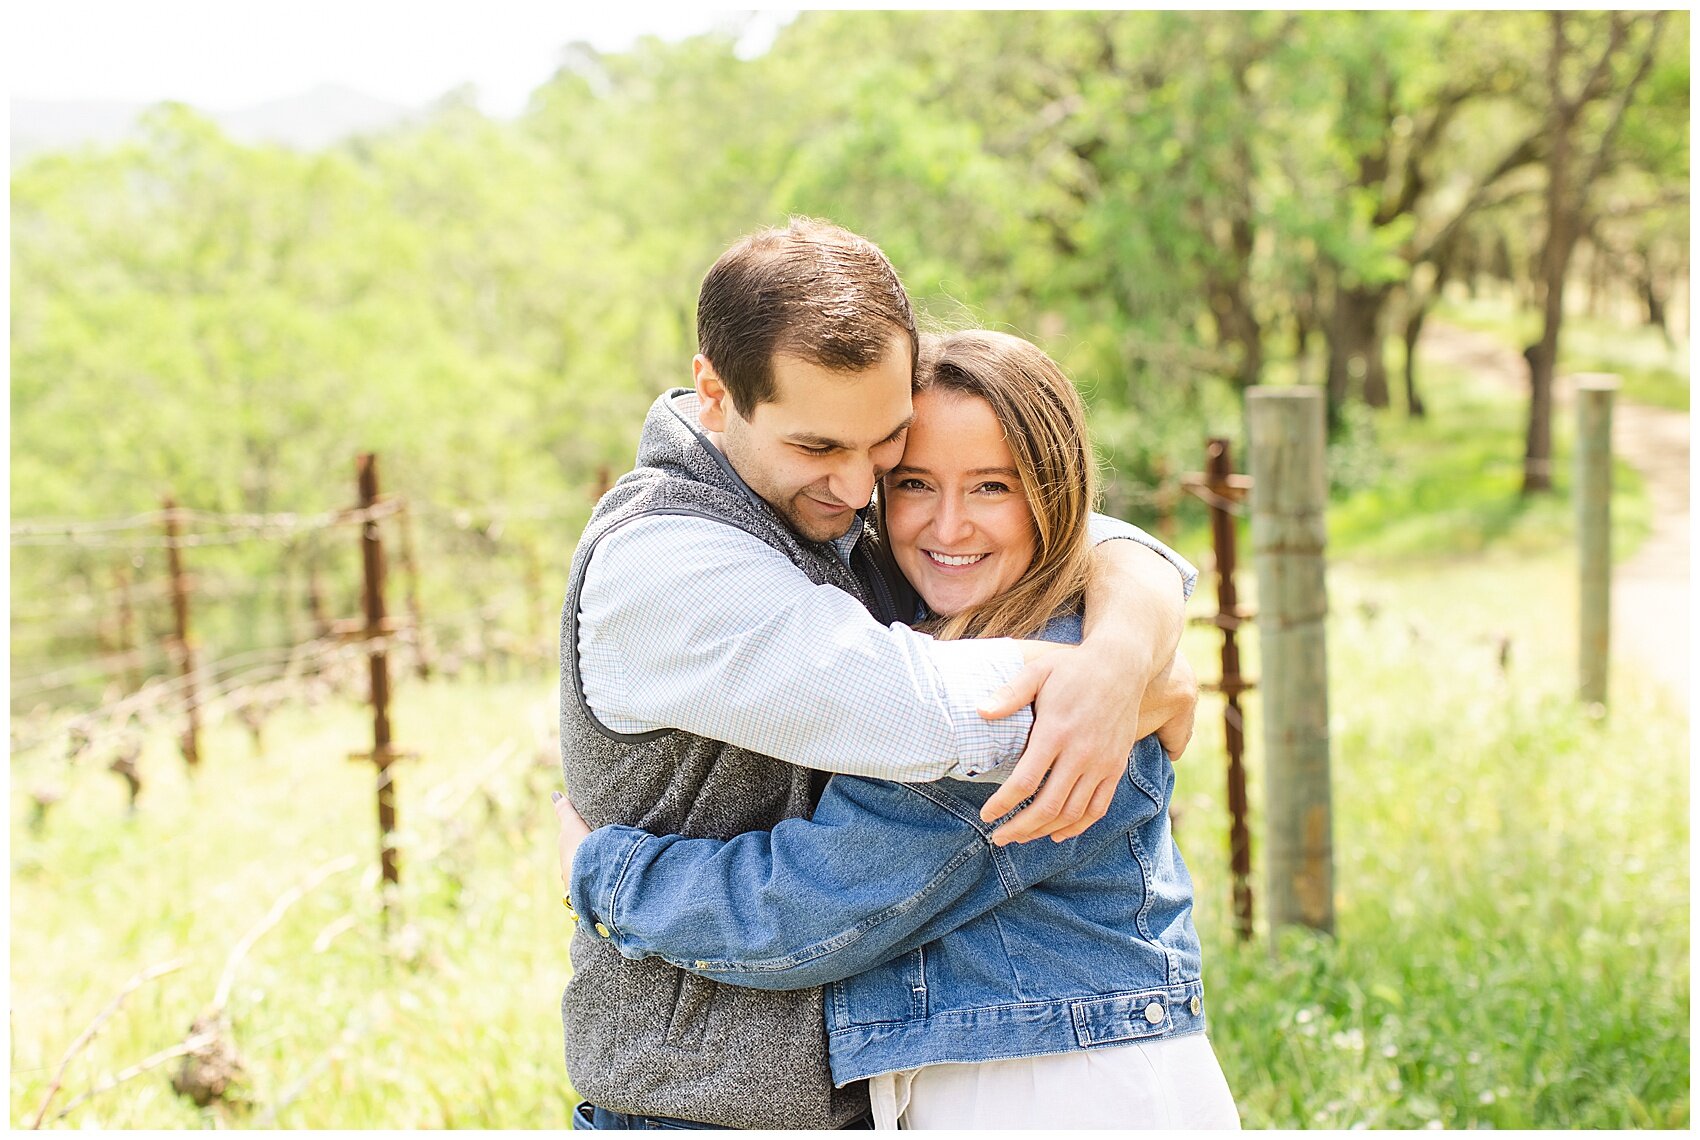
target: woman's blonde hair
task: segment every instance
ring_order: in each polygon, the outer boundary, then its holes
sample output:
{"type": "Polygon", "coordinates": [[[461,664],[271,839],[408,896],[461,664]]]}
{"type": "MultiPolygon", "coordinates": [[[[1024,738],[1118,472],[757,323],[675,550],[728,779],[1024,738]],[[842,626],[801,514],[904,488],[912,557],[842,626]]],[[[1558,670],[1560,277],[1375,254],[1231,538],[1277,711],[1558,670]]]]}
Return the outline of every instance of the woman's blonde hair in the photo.
{"type": "MultiPolygon", "coordinates": [[[[917,391],[951,392],[981,398],[992,408],[1016,463],[1037,534],[1033,562],[1009,590],[981,604],[922,625],[938,639],[1005,636],[1032,637],[1060,610],[1082,601],[1089,565],[1088,517],[1097,496],[1096,474],[1081,396],[1059,366],[1034,344],[1011,335],[985,329],[921,336],[917,391]]],[[[879,515],[881,533],[885,532],[883,495],[879,515]]]]}

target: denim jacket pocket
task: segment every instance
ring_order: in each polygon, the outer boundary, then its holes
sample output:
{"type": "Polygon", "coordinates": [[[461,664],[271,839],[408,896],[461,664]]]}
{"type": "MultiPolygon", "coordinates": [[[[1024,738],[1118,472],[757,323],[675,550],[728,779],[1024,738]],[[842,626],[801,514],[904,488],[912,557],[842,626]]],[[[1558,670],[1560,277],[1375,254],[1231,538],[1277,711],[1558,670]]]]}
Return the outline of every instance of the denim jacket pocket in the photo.
{"type": "Polygon", "coordinates": [[[830,1028],[836,1030],[852,1026],[887,1024],[924,1020],[929,1012],[924,945],[852,979],[856,984],[852,987],[845,981],[831,983],[828,996],[830,1028]]]}

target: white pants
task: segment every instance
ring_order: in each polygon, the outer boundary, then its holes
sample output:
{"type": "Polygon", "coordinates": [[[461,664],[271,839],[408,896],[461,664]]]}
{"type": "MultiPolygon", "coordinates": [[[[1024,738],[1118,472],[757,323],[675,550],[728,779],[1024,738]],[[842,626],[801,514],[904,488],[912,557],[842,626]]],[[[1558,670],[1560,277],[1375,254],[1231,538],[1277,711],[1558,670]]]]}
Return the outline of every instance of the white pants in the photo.
{"type": "Polygon", "coordinates": [[[970,1064],[939,1064],[882,1075],[869,1081],[877,1129],[1239,1129],[1240,1123],[1230,1090],[1205,1034],[1195,1033],[1114,1047],[970,1064]]]}

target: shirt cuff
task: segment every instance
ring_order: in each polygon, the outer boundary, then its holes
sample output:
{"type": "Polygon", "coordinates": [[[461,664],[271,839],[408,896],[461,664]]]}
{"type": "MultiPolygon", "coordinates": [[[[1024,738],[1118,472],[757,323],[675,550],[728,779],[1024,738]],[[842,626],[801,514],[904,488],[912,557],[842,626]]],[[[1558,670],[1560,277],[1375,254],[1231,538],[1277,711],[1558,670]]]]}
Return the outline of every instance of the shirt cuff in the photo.
{"type": "Polygon", "coordinates": [[[1094,546],[1113,539],[1129,539],[1147,547],[1162,556],[1176,567],[1183,580],[1183,597],[1190,598],[1197,582],[1198,572],[1193,565],[1170,548],[1138,527],[1110,516],[1094,513],[1089,516],[1089,540],[1094,546]]]}
{"type": "Polygon", "coordinates": [[[620,931],[616,921],[616,905],[618,892],[627,871],[643,844],[655,837],[641,830],[621,825],[610,825],[593,831],[574,852],[569,897],[585,936],[611,941],[623,956],[636,958],[642,955],[628,952],[622,944],[620,931]]]}
{"type": "Polygon", "coordinates": [[[948,778],[1002,783],[1026,746],[1033,717],[1031,705],[1025,705],[1010,716],[991,721],[979,715],[978,706],[1019,673],[1024,663],[1022,651],[1011,638],[936,641],[932,646],[934,663],[946,681],[944,690],[957,764],[944,774],[948,778]]]}

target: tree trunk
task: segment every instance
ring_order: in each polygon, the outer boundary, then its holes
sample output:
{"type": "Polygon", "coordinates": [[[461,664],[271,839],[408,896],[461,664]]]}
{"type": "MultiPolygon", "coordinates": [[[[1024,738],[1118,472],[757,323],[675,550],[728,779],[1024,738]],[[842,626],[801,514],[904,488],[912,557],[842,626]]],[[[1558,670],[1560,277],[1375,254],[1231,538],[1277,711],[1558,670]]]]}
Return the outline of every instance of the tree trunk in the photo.
{"type": "Polygon", "coordinates": [[[1246,296],[1245,283],[1241,281],[1221,282],[1211,287],[1211,306],[1216,319],[1219,341],[1239,346],[1239,356],[1233,380],[1236,388],[1242,391],[1259,383],[1263,361],[1262,330],[1246,296]]]}
{"type": "Polygon", "coordinates": [[[1489,272],[1492,277],[1507,285],[1515,285],[1518,278],[1508,242],[1503,234],[1495,234],[1489,268],[1489,272]]]}
{"type": "Polygon", "coordinates": [[[1545,350],[1543,341],[1527,346],[1523,354],[1531,375],[1531,393],[1524,462],[1525,472],[1521,493],[1525,495],[1551,490],[1551,457],[1552,365],[1542,360],[1545,350]]]}
{"type": "Polygon", "coordinates": [[[1292,295],[1293,341],[1294,357],[1301,382],[1307,382],[1311,374],[1310,361],[1312,338],[1319,330],[1319,299],[1321,291],[1320,284],[1313,275],[1292,295]]]}
{"type": "Polygon", "coordinates": [[[1382,338],[1381,318],[1390,287],[1384,286],[1337,288],[1329,331],[1329,356],[1327,382],[1329,422],[1331,427],[1338,427],[1340,411],[1355,387],[1360,391],[1366,404],[1372,407],[1388,407],[1389,399],[1382,338]]]}
{"type": "Polygon", "coordinates": [[[1548,121],[1548,158],[1547,233],[1539,272],[1544,285],[1542,338],[1529,354],[1531,381],[1530,421],[1525,456],[1524,495],[1551,489],[1551,434],[1552,386],[1564,313],[1564,281],[1584,224],[1590,187],[1606,168],[1617,132],[1637,88],[1649,72],[1665,13],[1655,13],[1643,25],[1648,30],[1637,68],[1627,82],[1609,83],[1613,58],[1626,43],[1636,22],[1616,11],[1610,15],[1610,37],[1575,99],[1566,96],[1563,84],[1564,61],[1571,50],[1565,34],[1566,12],[1551,12],[1552,41],[1549,62],[1550,107],[1548,121]],[[1577,127],[1588,104],[1609,92],[1613,92],[1613,108],[1590,159],[1577,173],[1572,171],[1577,127]]]}
{"type": "Polygon", "coordinates": [[[1404,335],[1405,350],[1404,373],[1408,415],[1413,418],[1426,418],[1426,409],[1418,392],[1416,380],[1416,346],[1429,309],[1427,302],[1417,304],[1406,320],[1404,335]]]}
{"type": "Polygon", "coordinates": [[[1661,288],[1650,251],[1644,248],[1636,252],[1636,284],[1645,308],[1646,324],[1659,329],[1667,345],[1674,346],[1674,341],[1669,328],[1666,308],[1667,300],[1661,288]]]}
{"type": "Polygon", "coordinates": [[[1565,273],[1574,241],[1571,231],[1575,215],[1569,205],[1569,167],[1575,109],[1564,95],[1561,79],[1562,63],[1566,53],[1563,13],[1551,13],[1552,41],[1549,58],[1549,85],[1550,89],[1548,177],[1546,211],[1547,231],[1541,261],[1543,328],[1540,340],[1524,351],[1530,372],[1531,393],[1526,441],[1522,495],[1551,491],[1552,386],[1563,314],[1565,273]]]}

